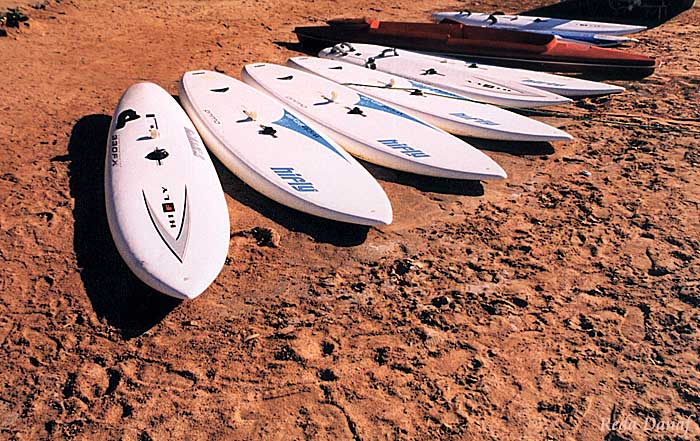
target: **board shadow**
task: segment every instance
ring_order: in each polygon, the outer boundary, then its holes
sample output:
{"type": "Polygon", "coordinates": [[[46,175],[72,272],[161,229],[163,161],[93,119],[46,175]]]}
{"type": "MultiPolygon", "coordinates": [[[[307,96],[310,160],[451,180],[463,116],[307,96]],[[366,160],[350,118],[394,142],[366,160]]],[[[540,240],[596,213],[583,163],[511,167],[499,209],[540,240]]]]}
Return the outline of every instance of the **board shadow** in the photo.
{"type": "Polygon", "coordinates": [[[365,241],[370,227],[335,221],[307,214],[282,205],[261,194],[246,184],[224,166],[214,155],[210,154],[220,179],[224,192],[239,202],[290,231],[302,233],[309,236],[316,242],[329,244],[341,247],[348,247],[360,245],[365,241]]]}
{"type": "Polygon", "coordinates": [[[376,179],[399,184],[412,187],[420,191],[425,192],[465,196],[483,196],[484,192],[484,188],[480,181],[442,178],[419,175],[411,173],[399,171],[373,164],[358,159],[362,166],[366,168],[376,179]]]}
{"type": "Polygon", "coordinates": [[[129,339],[140,336],[156,325],[182,301],[157,292],[136,278],[121,258],[112,239],[106,214],[104,192],[104,167],[107,138],[111,121],[110,116],[97,114],[83,117],[73,127],[68,148],[70,192],[75,202],[73,213],[75,224],[73,242],[82,281],[93,308],[98,317],[104,317],[108,324],[118,329],[124,339],[129,339]]]}
{"type": "Polygon", "coordinates": [[[312,56],[317,56],[320,49],[314,46],[305,45],[299,42],[274,41],[273,44],[283,48],[301,53],[305,55],[312,56]]]}
{"type": "Polygon", "coordinates": [[[555,18],[610,22],[646,26],[650,28],[658,26],[664,23],[692,7],[694,0],[678,0],[666,3],[649,4],[639,3],[632,1],[623,1],[611,2],[607,0],[566,0],[561,2],[521,12],[520,15],[538,16],[555,18]]]}
{"type": "Polygon", "coordinates": [[[516,156],[548,156],[554,154],[555,150],[552,144],[548,142],[508,141],[490,140],[461,136],[457,137],[480,150],[507,153],[516,156]]]}

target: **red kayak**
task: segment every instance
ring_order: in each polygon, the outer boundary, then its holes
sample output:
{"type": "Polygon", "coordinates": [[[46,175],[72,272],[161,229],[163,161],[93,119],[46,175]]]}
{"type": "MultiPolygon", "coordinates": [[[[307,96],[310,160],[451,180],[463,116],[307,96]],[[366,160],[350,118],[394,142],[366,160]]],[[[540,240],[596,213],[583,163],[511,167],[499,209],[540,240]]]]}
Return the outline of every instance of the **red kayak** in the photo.
{"type": "Polygon", "coordinates": [[[438,23],[386,22],[364,19],[341,19],[328,21],[328,26],[298,27],[294,30],[301,43],[316,46],[327,46],[342,42],[373,44],[414,50],[462,58],[477,62],[546,71],[588,73],[612,77],[644,77],[652,74],[660,62],[652,57],[618,50],[602,48],[574,42],[562,41],[551,35],[469,26],[457,23],[438,23]]]}

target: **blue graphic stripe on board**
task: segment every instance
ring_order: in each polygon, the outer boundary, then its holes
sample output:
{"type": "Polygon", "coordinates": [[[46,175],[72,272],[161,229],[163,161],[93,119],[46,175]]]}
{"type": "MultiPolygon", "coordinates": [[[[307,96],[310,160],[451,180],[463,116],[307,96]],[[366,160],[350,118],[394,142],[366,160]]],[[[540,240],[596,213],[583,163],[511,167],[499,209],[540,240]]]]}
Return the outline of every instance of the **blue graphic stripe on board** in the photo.
{"type": "Polygon", "coordinates": [[[462,99],[467,99],[463,96],[459,95],[449,92],[445,90],[429,86],[429,85],[411,80],[409,80],[410,84],[414,87],[418,89],[425,90],[441,95],[453,98],[462,99]]]}
{"type": "Polygon", "coordinates": [[[397,116],[404,118],[423,125],[432,129],[437,129],[430,125],[411,116],[396,109],[383,104],[373,99],[361,94],[357,94],[360,96],[360,100],[354,105],[357,106],[369,108],[381,111],[397,116]]]}
{"type": "Polygon", "coordinates": [[[285,110],[282,118],[272,123],[289,129],[301,134],[317,142],[327,148],[331,150],[342,158],[347,162],[349,162],[345,156],[340,152],[322,136],[292,114],[285,110]]]}

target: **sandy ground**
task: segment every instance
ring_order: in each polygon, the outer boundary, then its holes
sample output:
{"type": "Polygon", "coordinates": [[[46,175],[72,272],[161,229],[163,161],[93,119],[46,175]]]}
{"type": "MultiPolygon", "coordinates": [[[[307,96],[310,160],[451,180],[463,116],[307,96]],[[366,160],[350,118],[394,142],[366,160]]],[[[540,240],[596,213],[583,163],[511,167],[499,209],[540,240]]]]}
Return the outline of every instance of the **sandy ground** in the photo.
{"type": "Polygon", "coordinates": [[[105,219],[102,187],[104,148],[111,114],[122,92],[135,81],[155,81],[174,94],[183,71],[208,67],[237,77],[243,64],[255,61],[283,62],[296,53],[292,27],[335,17],[352,16],[426,20],[430,11],[461,8],[505,10],[543,4],[488,1],[480,5],[426,0],[291,1],[286,2],[226,1],[51,1],[44,10],[25,9],[31,24],[0,38],[0,261],[0,439],[102,439],[149,440],[269,439],[666,440],[700,439],[700,273],[700,195],[700,49],[700,10],[694,9],[641,36],[637,50],[664,59],[656,75],[630,84],[625,94],[559,107],[568,117],[543,119],[574,134],[575,141],[556,145],[479,142],[511,175],[507,181],[483,184],[427,179],[368,165],[394,203],[395,223],[380,229],[349,226],[302,215],[261,197],[217,163],[229,206],[232,234],[228,261],[217,281],[197,300],[181,303],[149,290],[132,276],[116,253],[105,219]],[[276,249],[257,239],[255,227],[273,229],[280,237],[276,249]]]}

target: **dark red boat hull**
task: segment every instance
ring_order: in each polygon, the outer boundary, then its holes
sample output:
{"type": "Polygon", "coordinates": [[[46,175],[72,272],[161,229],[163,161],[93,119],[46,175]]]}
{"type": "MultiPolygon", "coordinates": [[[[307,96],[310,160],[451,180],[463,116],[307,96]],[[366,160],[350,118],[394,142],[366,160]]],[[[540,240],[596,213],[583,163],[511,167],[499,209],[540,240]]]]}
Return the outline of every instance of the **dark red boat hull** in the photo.
{"type": "Polygon", "coordinates": [[[459,57],[484,63],[547,71],[585,73],[611,77],[644,77],[652,74],[659,63],[656,59],[647,56],[614,49],[601,48],[584,44],[560,41],[553,36],[538,34],[469,26],[453,23],[439,23],[380,22],[375,20],[354,19],[329,21],[329,26],[297,27],[294,31],[301,43],[319,48],[342,42],[368,43],[459,57]]]}

